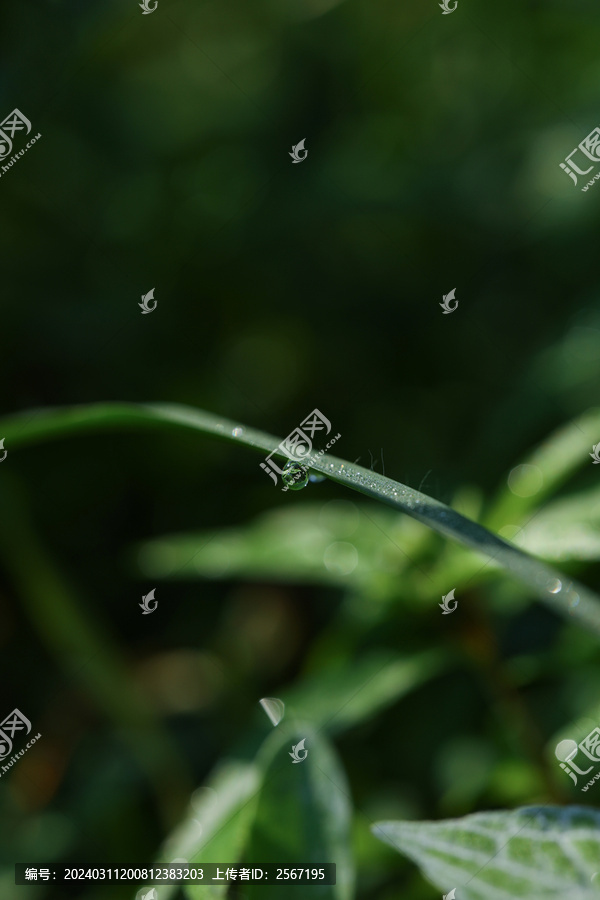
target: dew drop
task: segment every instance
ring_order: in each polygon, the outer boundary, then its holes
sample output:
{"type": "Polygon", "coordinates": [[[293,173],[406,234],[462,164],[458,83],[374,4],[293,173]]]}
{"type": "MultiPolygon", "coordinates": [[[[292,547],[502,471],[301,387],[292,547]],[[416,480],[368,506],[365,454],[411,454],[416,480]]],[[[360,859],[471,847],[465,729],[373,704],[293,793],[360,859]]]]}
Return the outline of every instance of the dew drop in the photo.
{"type": "Polygon", "coordinates": [[[277,698],[262,698],[259,702],[274,726],[277,726],[284,716],[285,710],[285,705],[283,701],[277,698]]]}
{"type": "Polygon", "coordinates": [[[302,489],[307,485],[309,478],[308,468],[301,463],[290,460],[284,467],[282,476],[282,480],[288,489],[296,491],[302,489]]]}
{"type": "Polygon", "coordinates": [[[236,437],[240,437],[243,433],[243,428],[241,427],[235,427],[232,431],[232,436],[236,437]]]}
{"type": "Polygon", "coordinates": [[[556,579],[551,579],[545,584],[546,589],[549,593],[556,594],[562,589],[562,584],[560,580],[556,579]]]}

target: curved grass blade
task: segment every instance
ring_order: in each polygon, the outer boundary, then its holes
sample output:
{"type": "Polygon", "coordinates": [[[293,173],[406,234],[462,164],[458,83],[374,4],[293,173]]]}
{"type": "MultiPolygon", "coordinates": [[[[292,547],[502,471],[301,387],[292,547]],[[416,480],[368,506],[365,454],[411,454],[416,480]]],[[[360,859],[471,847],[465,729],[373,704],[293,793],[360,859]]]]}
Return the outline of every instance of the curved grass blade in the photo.
{"type": "MultiPolygon", "coordinates": [[[[571,615],[600,635],[600,599],[595,593],[533,557],[442,503],[418,491],[368,469],[328,454],[313,461],[311,468],[336,482],[375,499],[411,516],[446,537],[450,537],[504,567],[559,613],[565,616],[571,615]]],[[[165,428],[193,430],[245,445],[265,453],[274,452],[284,460],[286,455],[277,450],[279,440],[268,434],[202,410],[174,404],[139,404],[111,403],[62,409],[36,410],[6,418],[0,422],[0,428],[7,444],[17,447],[48,439],[65,437],[70,434],[95,432],[99,430],[165,428]]]]}

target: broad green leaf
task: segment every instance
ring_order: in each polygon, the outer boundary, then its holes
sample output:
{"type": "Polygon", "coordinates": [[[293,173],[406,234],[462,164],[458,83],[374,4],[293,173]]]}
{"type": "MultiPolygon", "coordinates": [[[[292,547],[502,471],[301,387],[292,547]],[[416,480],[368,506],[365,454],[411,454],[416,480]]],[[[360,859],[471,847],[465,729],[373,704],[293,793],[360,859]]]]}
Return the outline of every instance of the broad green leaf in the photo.
{"type": "MultiPolygon", "coordinates": [[[[261,774],[255,765],[229,761],[221,767],[209,782],[207,788],[200,788],[192,797],[188,815],[167,840],[157,856],[156,865],[166,865],[177,859],[184,860],[195,866],[221,861],[235,864],[242,854],[251,821],[255,811],[261,774]]],[[[188,885],[183,888],[185,896],[191,900],[217,900],[226,896],[227,885],[188,885]]],[[[176,886],[155,885],[159,900],[169,900],[176,892],[176,886]]]]}
{"type": "Polygon", "coordinates": [[[527,551],[548,559],[558,561],[572,559],[583,560],[600,559],[600,487],[585,493],[574,495],[550,504],[531,520],[514,539],[515,543],[527,551]]]}
{"type": "MultiPolygon", "coordinates": [[[[502,566],[525,584],[555,611],[564,616],[573,615],[582,624],[600,634],[600,599],[594,592],[560,573],[442,503],[416,490],[377,473],[328,454],[311,458],[310,467],[335,482],[403,512],[446,537],[450,537],[502,566]]],[[[171,430],[192,430],[247,446],[265,454],[273,453],[283,459],[287,458],[279,448],[279,440],[270,435],[201,410],[170,404],[120,404],[116,403],[69,408],[65,410],[36,410],[0,419],[0,428],[9,447],[9,442],[15,447],[46,439],[59,438],[71,433],[84,433],[98,430],[164,428],[171,430]]],[[[574,444],[571,438],[567,443],[571,460],[574,444]]],[[[583,452],[583,445],[577,444],[577,451],[583,452]]],[[[598,414],[597,410],[590,414],[590,420],[598,414]]],[[[552,458],[560,456],[555,448],[552,458]]]]}
{"type": "Polygon", "coordinates": [[[442,654],[433,651],[403,659],[385,654],[377,654],[358,660],[349,667],[320,670],[318,676],[308,678],[289,692],[282,692],[281,696],[285,703],[287,717],[294,716],[311,721],[314,727],[323,728],[326,732],[335,734],[376,715],[380,711],[439,673],[444,663],[442,654]]]}
{"type": "Polygon", "coordinates": [[[337,867],[337,884],[329,886],[316,884],[300,886],[291,881],[282,882],[281,887],[249,885],[245,893],[248,898],[264,898],[266,889],[274,900],[297,900],[309,897],[313,900],[352,900],[354,875],[349,848],[351,812],[350,793],[344,772],[329,742],[308,726],[283,733],[278,730],[265,743],[262,753],[262,762],[265,768],[264,780],[260,793],[256,815],[252,825],[245,864],[251,866],[266,862],[273,862],[282,867],[316,867],[324,863],[335,863],[337,867]],[[307,755],[301,762],[294,762],[290,756],[293,747],[303,740],[307,755]]]}
{"type": "Polygon", "coordinates": [[[486,526],[496,531],[507,525],[520,525],[529,511],[537,508],[545,498],[556,492],[571,475],[591,462],[589,454],[600,433],[600,408],[594,408],[557,430],[528,456],[524,458],[513,468],[485,520],[486,526]]]}
{"type": "Polygon", "coordinates": [[[414,861],[428,880],[445,893],[456,888],[456,900],[595,900],[600,897],[600,812],[586,807],[548,807],[526,807],[510,811],[476,813],[463,818],[438,822],[379,822],[371,828],[375,836],[414,861]]]}
{"type": "MultiPolygon", "coordinates": [[[[221,529],[217,531],[168,536],[145,542],[137,550],[136,561],[143,574],[150,578],[189,578],[194,576],[236,578],[327,584],[345,586],[351,573],[354,585],[363,585],[366,591],[375,580],[380,585],[383,573],[392,584],[397,583],[397,577],[413,560],[431,533],[415,522],[388,511],[366,510],[346,501],[330,501],[325,504],[301,503],[271,511],[257,518],[242,529],[221,529]]],[[[318,492],[318,486],[307,490],[318,492]]]]}

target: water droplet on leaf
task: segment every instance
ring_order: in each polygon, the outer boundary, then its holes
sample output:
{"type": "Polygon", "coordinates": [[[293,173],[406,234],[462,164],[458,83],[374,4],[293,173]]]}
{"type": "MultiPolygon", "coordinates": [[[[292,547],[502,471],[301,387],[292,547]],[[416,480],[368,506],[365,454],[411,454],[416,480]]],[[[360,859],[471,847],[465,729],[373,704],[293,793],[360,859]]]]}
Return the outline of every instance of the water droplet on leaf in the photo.
{"type": "Polygon", "coordinates": [[[284,466],[282,479],[287,488],[291,490],[300,490],[307,485],[309,478],[308,468],[300,462],[290,461],[284,466]]]}
{"type": "Polygon", "coordinates": [[[262,698],[259,702],[274,726],[277,726],[284,716],[285,710],[285,705],[283,701],[277,698],[262,698]]]}

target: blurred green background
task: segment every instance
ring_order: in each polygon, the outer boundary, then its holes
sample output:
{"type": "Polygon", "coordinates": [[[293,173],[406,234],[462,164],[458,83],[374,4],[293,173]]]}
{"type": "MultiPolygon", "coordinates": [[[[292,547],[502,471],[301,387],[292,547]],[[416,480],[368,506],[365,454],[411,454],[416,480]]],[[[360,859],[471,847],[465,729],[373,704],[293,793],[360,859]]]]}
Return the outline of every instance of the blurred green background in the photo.
{"type": "MultiPolygon", "coordinates": [[[[4,414],[44,407],[117,400],[183,402],[284,437],[317,406],[341,435],[334,452],[422,490],[482,522],[511,497],[508,474],[556,429],[599,403],[600,303],[597,268],[600,187],[582,195],[558,165],[597,124],[600,14],[591,2],[478,4],[460,0],[456,14],[444,17],[436,2],[371,0],[159,0],[157,12],[145,17],[135,3],[37,1],[1,9],[2,117],[18,107],[43,137],[0,178],[3,290],[0,368],[4,414]],[[137,303],[153,287],[158,307],[142,316],[137,303]],[[455,287],[458,310],[443,316],[441,297],[455,287]],[[287,154],[304,138],[309,157],[295,166],[287,154]]],[[[89,865],[149,864],[185,810],[188,797],[225,757],[249,762],[272,727],[257,700],[277,696],[334,742],[354,806],[351,849],[359,898],[438,897],[412,864],[375,840],[368,827],[379,818],[438,818],[537,801],[568,802],[571,784],[547,751],[558,732],[599,703],[598,641],[547,611],[513,580],[414,523],[325,481],[281,497],[249,449],[190,434],[122,430],[11,449],[1,469],[0,585],[1,710],[21,709],[43,737],[0,783],[1,898],[27,900],[133,898],[135,886],[13,886],[13,862],[89,865]],[[363,705],[338,728],[326,723],[362,688],[363,705]],[[443,618],[437,603],[455,586],[460,613],[443,618]],[[155,587],[158,612],[143,617],[137,603],[155,587]],[[168,577],[192,557],[182,577],[168,577]]],[[[584,429],[580,470],[542,503],[580,499],[559,508],[534,551],[600,590],[600,496],[589,452],[600,435],[584,429]]],[[[493,528],[546,520],[534,492],[528,504],[493,528]]]]}

